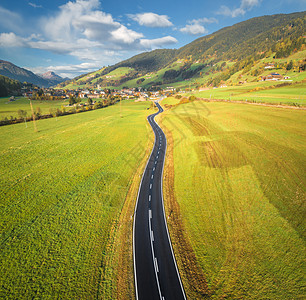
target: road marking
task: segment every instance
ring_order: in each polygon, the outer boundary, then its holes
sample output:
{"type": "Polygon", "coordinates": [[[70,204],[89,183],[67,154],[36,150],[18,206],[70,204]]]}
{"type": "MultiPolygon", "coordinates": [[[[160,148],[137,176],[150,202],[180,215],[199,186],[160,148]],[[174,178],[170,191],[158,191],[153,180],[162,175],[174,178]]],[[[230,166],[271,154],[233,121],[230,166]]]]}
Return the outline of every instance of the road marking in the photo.
{"type": "Polygon", "coordinates": [[[156,158],[158,159],[159,155],[158,154],[156,158]]]}
{"type": "Polygon", "coordinates": [[[149,209],[149,219],[153,218],[152,217],[152,211],[153,210],[149,209]]]}
{"type": "Polygon", "coordinates": [[[150,189],[152,189],[152,184],[150,184],[150,189]]]}
{"type": "Polygon", "coordinates": [[[155,161],[155,164],[157,164],[157,161],[155,161]]]}
{"type": "Polygon", "coordinates": [[[154,166],[153,171],[155,171],[155,167],[154,166]]]}
{"type": "Polygon", "coordinates": [[[151,232],[151,239],[154,243],[154,235],[152,229],[151,232]]]}
{"type": "Polygon", "coordinates": [[[152,174],[151,179],[153,179],[154,175],[155,174],[152,174]]]}
{"type": "Polygon", "coordinates": [[[156,257],[155,256],[154,260],[156,271],[159,272],[158,265],[156,257]]]}
{"type": "Polygon", "coordinates": [[[151,195],[149,195],[149,201],[151,201],[151,195]]]}

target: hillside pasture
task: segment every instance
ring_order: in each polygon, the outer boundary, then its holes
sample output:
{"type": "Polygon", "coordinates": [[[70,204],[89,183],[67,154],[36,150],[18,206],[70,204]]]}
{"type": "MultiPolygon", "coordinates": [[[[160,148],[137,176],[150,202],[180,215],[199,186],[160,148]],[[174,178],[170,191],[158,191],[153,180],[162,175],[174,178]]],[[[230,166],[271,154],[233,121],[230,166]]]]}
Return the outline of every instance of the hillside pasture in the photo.
{"type": "Polygon", "coordinates": [[[288,86],[282,86],[283,82],[264,82],[250,83],[242,85],[219,88],[210,89],[203,91],[192,93],[197,97],[209,99],[215,99],[237,101],[244,101],[262,103],[282,104],[289,105],[297,105],[306,106],[306,96],[305,92],[306,84],[305,82],[297,83],[290,85],[290,81],[288,86]]]}

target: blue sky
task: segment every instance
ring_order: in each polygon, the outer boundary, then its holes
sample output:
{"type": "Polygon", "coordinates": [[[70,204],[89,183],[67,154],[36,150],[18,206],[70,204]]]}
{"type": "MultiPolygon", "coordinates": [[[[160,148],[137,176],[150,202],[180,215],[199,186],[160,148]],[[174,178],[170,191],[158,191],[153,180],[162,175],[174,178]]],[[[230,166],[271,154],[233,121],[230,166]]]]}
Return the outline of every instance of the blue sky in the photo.
{"type": "Polygon", "coordinates": [[[159,48],[179,48],[199,37],[212,33],[222,28],[257,16],[304,11],[306,7],[306,0],[235,0],[231,1],[221,0],[208,1],[202,0],[158,0],[152,1],[114,0],[0,0],[0,59],[7,60],[17,65],[31,70],[36,73],[43,73],[51,70],[64,77],[72,77],[110,65],[139,53],[159,48]]]}

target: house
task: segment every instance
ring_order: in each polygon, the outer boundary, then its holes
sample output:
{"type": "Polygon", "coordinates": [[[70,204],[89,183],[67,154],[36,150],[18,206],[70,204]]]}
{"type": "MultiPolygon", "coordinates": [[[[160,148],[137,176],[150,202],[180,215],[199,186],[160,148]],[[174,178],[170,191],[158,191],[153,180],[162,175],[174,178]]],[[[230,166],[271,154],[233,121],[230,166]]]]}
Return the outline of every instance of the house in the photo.
{"type": "Polygon", "coordinates": [[[263,68],[268,69],[274,69],[275,67],[274,63],[269,63],[263,68]]]}
{"type": "Polygon", "coordinates": [[[262,76],[262,81],[270,81],[272,80],[277,81],[283,79],[283,76],[278,73],[271,73],[266,76],[262,76]]]}

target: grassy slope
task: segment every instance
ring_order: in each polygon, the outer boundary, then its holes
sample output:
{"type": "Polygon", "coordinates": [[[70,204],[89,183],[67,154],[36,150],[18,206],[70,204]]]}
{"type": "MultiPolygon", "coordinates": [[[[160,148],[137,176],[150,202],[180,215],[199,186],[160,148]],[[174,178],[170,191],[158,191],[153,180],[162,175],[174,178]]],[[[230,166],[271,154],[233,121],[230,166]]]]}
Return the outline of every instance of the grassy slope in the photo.
{"type": "Polygon", "coordinates": [[[231,86],[223,88],[213,89],[208,90],[195,93],[193,94],[197,97],[212,99],[236,100],[239,101],[252,101],[260,103],[289,104],[296,103],[305,106],[306,104],[306,96],[305,91],[306,83],[304,82],[291,85],[293,86],[280,87],[276,86],[280,84],[283,82],[270,82],[263,82],[249,83],[239,86],[231,86]],[[259,88],[266,88],[269,87],[271,88],[262,90],[259,88]],[[257,88],[259,90],[254,90],[257,88]],[[277,87],[275,88],[273,86],[277,87]]]}
{"type": "MultiPolygon", "coordinates": [[[[162,122],[172,133],[174,148],[174,192],[179,206],[181,217],[185,230],[185,238],[190,241],[200,267],[205,275],[211,299],[301,299],[305,293],[305,267],[304,263],[305,243],[305,175],[305,111],[300,111],[251,106],[239,104],[217,103],[204,103],[200,101],[179,106],[166,112],[162,122]]],[[[191,298],[196,298],[188,287],[189,283],[185,281],[185,286],[191,298]]],[[[169,218],[173,211],[167,211],[169,218]]]]}
{"type": "MultiPolygon", "coordinates": [[[[22,97],[17,97],[16,100],[17,101],[9,102],[9,97],[2,97],[4,98],[0,98],[0,119],[4,119],[5,117],[10,118],[10,116],[17,117],[18,117],[18,111],[19,109],[27,111],[27,116],[31,116],[32,114],[30,105],[30,101],[26,98],[22,97]]],[[[48,114],[50,113],[50,109],[56,109],[59,108],[60,110],[62,105],[66,105],[68,104],[68,100],[47,101],[41,101],[33,100],[32,103],[35,113],[38,106],[41,110],[41,114],[48,114]]]]}
{"type": "MultiPolygon", "coordinates": [[[[0,298],[13,299],[22,298],[111,299],[115,298],[117,281],[118,260],[110,265],[106,263],[114,260],[114,235],[118,228],[118,222],[132,178],[147,148],[149,129],[146,125],[147,103],[139,103],[123,102],[122,107],[123,118],[119,118],[119,105],[86,113],[52,119],[37,121],[39,133],[33,133],[33,122],[26,128],[21,124],[2,127],[0,148],[1,162],[1,183],[0,192],[1,206],[0,225],[1,231],[0,298]]],[[[120,260],[123,255],[119,253],[120,260]]]]}

